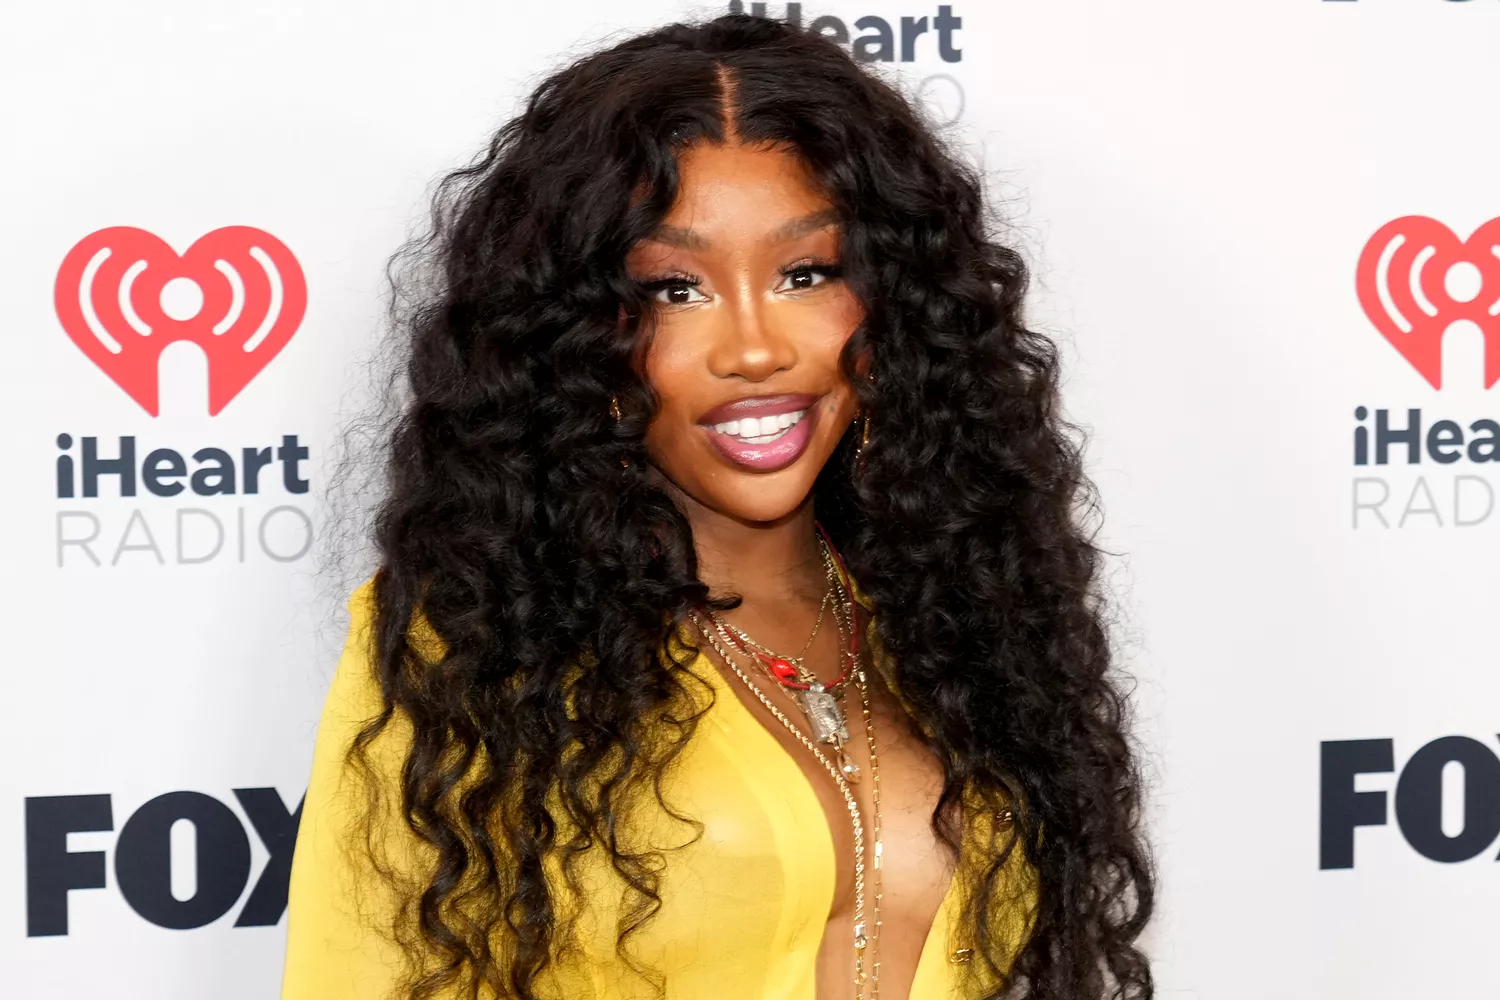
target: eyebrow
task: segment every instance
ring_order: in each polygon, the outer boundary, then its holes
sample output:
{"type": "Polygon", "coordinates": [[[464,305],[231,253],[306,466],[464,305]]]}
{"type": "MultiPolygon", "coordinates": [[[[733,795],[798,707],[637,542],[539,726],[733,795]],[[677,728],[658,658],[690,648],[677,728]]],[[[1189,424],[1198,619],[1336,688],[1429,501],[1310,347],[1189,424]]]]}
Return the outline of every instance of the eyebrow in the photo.
{"type": "MultiPolygon", "coordinates": [[[[838,222],[838,213],[830,207],[784,223],[768,235],[769,241],[781,243],[798,239],[838,222]]],[[[661,224],[650,238],[659,242],[691,250],[699,251],[708,249],[710,243],[704,236],[691,229],[661,224]]]]}

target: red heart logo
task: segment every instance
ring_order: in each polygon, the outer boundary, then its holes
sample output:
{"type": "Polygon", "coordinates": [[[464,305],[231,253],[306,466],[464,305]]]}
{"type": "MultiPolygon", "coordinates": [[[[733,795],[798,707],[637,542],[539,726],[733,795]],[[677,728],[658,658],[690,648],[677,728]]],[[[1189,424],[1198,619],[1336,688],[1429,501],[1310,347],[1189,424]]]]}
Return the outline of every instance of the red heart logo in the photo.
{"type": "Polygon", "coordinates": [[[217,415],[281,350],[299,327],[306,308],[306,285],[301,267],[287,247],[270,234],[252,227],[230,225],[203,235],[181,257],[153,233],[130,226],[100,229],[79,241],[67,254],[58,271],[54,291],[56,313],[67,334],[96,365],[152,416],[159,415],[159,357],[165,346],[186,339],[198,344],[208,358],[209,415],[217,415]],[[162,292],[169,282],[185,280],[195,286],[202,304],[177,307],[170,316],[162,304],[162,292]]]}
{"type": "Polygon", "coordinates": [[[1356,285],[1360,304],[1375,327],[1434,388],[1441,389],[1442,337],[1453,321],[1472,320],[1484,334],[1484,388],[1491,388],[1500,378],[1500,217],[1484,224],[1466,241],[1462,241],[1444,224],[1428,217],[1410,216],[1395,220],[1380,229],[1367,243],[1358,262],[1356,285]],[[1473,269],[1457,280],[1458,292],[1449,289],[1455,266],[1469,264],[1473,269]]]}

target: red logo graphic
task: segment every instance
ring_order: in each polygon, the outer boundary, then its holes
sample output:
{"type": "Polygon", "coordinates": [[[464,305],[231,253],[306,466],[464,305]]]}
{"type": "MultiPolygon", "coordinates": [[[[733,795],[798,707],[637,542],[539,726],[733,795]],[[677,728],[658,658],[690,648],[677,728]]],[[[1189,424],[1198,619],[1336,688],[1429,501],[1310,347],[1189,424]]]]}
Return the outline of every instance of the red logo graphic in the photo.
{"type": "Polygon", "coordinates": [[[1500,380],[1500,217],[1484,224],[1466,241],[1462,241],[1445,225],[1428,217],[1410,216],[1395,220],[1380,229],[1365,246],[1358,264],[1356,284],[1360,304],[1376,328],[1434,388],[1441,389],[1442,337],[1454,321],[1471,320],[1484,334],[1484,385],[1487,390],[1500,380]]]}
{"type": "Polygon", "coordinates": [[[106,227],[82,239],[69,251],[58,271],[54,292],[56,313],[67,334],[95,364],[153,417],[159,414],[158,360],[165,346],[183,339],[199,344],[208,359],[208,403],[210,415],[217,415],[282,349],[298,328],[306,308],[306,283],[300,266],[286,246],[263,230],[231,225],[205,234],[180,256],[154,234],[134,227],[106,227]],[[169,303],[163,303],[163,291],[172,285],[169,303]]]}

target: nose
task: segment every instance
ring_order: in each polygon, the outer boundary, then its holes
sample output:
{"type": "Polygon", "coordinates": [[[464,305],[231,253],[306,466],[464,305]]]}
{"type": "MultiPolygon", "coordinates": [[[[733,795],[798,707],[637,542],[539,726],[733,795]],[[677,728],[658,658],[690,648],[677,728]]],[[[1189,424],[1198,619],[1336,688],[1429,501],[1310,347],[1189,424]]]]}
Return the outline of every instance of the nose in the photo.
{"type": "Polygon", "coordinates": [[[754,294],[741,294],[733,297],[730,308],[724,311],[724,321],[720,323],[707,359],[710,371],[718,378],[740,378],[752,382],[764,381],[779,371],[791,369],[797,362],[796,345],[787,324],[790,317],[783,315],[786,311],[754,294]]]}

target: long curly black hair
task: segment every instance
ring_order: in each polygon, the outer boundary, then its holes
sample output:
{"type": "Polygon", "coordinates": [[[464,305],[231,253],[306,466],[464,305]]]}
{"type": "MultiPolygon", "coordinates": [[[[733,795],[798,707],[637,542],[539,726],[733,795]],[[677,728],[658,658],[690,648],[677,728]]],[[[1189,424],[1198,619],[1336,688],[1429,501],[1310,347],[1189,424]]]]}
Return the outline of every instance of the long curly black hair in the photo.
{"type": "Polygon", "coordinates": [[[349,749],[356,761],[399,712],[410,717],[415,736],[401,775],[401,810],[438,861],[408,893],[401,938],[416,959],[404,992],[415,999],[456,987],[530,999],[568,932],[543,862],[604,846],[633,901],[619,930],[621,943],[656,911],[662,856],[631,848],[616,828],[630,793],[653,788],[662,807],[660,780],[697,721],[682,711],[687,655],[659,655],[666,637],[709,593],[698,577],[689,524],[649,473],[642,439],[655,401],[633,358],[651,319],[649,296],[626,276],[624,255],[662,220],[677,194],[677,154],[689,143],[723,141],[729,112],[742,141],[784,143],[803,157],[843,220],[843,272],[866,312],[842,359],[871,422],[857,475],[848,434],[816,483],[814,507],[876,610],[876,624],[904,693],[947,775],[933,825],[956,850],[951,808],[971,789],[1018,803],[1013,836],[984,859],[965,920],[1007,997],[1073,1000],[1151,997],[1151,970],[1136,941],[1153,908],[1153,876],[1140,831],[1141,780],[1111,659],[1095,529],[1097,496],[1082,472],[1080,434],[1059,412],[1057,348],[1022,322],[1027,272],[1019,255],[996,240],[978,174],[942,144],[909,101],[834,43],[763,18],[731,15],[636,35],[550,75],[472,163],[446,176],[435,193],[431,228],[394,259],[402,409],[385,442],[384,492],[376,512],[376,667],[386,706],[349,749]],[[1001,899],[999,872],[1011,850],[1021,850],[1036,869],[1039,905],[1018,958],[988,931],[1001,899]],[[435,660],[411,639],[418,611],[445,648],[435,660]],[[868,352],[871,378],[855,377],[853,358],[868,352]]]}

